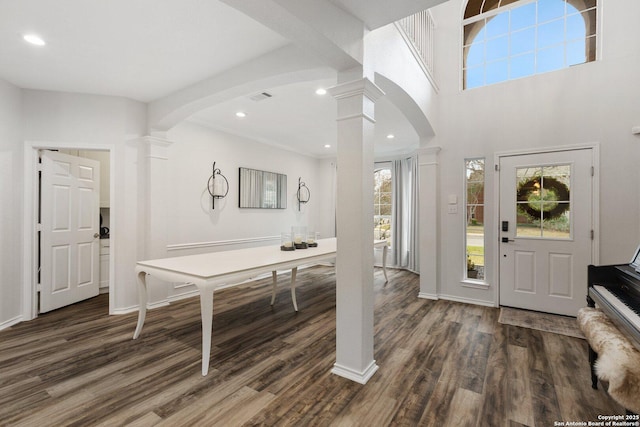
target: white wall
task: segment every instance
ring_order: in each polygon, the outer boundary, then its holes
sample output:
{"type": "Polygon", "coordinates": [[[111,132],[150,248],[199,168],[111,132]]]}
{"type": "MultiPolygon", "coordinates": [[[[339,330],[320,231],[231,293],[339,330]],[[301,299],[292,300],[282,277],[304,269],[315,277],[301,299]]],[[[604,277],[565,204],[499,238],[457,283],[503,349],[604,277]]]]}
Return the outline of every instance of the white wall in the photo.
{"type": "Polygon", "coordinates": [[[471,289],[460,285],[464,259],[463,234],[463,209],[457,214],[446,214],[447,196],[454,193],[462,201],[464,161],[465,157],[485,157],[487,161],[486,204],[487,262],[490,267],[495,262],[497,237],[493,166],[494,153],[509,150],[591,143],[600,143],[600,264],[626,263],[640,241],[639,171],[640,137],[631,134],[632,125],[640,125],[640,84],[637,71],[640,67],[640,28],[634,20],[640,15],[640,2],[629,0],[611,2],[601,1],[603,8],[602,60],[554,72],[467,91],[460,91],[462,0],[451,0],[432,9],[437,25],[436,63],[439,73],[438,130],[433,144],[443,146],[440,155],[440,294],[494,303],[496,272],[487,271],[490,286],[488,290],[471,289]]]}
{"type": "Polygon", "coordinates": [[[169,213],[168,245],[207,242],[214,242],[261,237],[277,236],[270,243],[279,243],[280,232],[289,230],[294,225],[307,225],[327,237],[327,230],[320,220],[325,210],[318,197],[322,194],[325,181],[320,175],[319,164],[317,159],[272,147],[255,141],[217,131],[189,122],[183,122],[168,132],[167,136],[173,143],[168,151],[169,197],[172,202],[169,213]],[[238,167],[243,167],[287,174],[287,209],[239,209],[238,204],[238,167]],[[229,192],[227,197],[216,201],[216,208],[211,210],[211,198],[207,191],[207,180],[211,175],[213,161],[229,181],[229,192]],[[296,195],[299,176],[311,191],[310,201],[299,210],[296,195]]]}
{"type": "MultiPolygon", "coordinates": [[[[139,257],[141,237],[138,226],[139,217],[138,208],[138,138],[144,134],[146,127],[146,105],[126,98],[30,90],[23,90],[23,120],[24,126],[23,139],[34,145],[79,148],[112,149],[112,172],[111,177],[115,190],[111,195],[111,251],[114,263],[113,278],[116,287],[109,297],[116,312],[137,305],[137,299],[134,266],[139,257]]],[[[25,195],[30,198],[30,190],[26,188],[25,195]]]]}
{"type": "Polygon", "coordinates": [[[0,78],[0,329],[19,321],[21,316],[21,305],[22,279],[20,257],[22,250],[21,238],[22,222],[21,202],[23,181],[22,176],[22,147],[20,142],[21,128],[21,90],[0,78]]]}

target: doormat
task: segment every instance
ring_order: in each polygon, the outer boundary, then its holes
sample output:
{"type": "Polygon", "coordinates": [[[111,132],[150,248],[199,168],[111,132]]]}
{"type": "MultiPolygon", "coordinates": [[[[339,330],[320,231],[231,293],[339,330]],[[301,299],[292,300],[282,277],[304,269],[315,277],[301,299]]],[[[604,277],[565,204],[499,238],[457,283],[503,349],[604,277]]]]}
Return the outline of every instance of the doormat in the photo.
{"type": "Polygon", "coordinates": [[[543,331],[584,339],[585,338],[577,323],[576,318],[564,316],[506,307],[500,307],[499,323],[543,331]]]}

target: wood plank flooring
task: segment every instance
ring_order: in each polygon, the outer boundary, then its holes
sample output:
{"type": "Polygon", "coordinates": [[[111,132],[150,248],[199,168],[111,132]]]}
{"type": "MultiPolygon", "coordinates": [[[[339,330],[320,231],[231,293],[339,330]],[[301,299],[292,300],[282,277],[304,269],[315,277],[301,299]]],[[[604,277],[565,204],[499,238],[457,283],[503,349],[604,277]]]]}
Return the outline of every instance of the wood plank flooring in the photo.
{"type": "Polygon", "coordinates": [[[625,413],[602,391],[591,390],[586,341],[579,339],[497,323],[500,310],[452,302],[418,299],[418,276],[399,270],[389,270],[390,280],[386,286],[379,270],[375,279],[375,357],[380,369],[364,387],[330,373],[335,357],[335,276],[333,268],[315,267],[298,273],[298,313],[293,312],[285,274],[273,310],[270,306],[270,278],[215,293],[211,365],[207,378],[200,375],[201,330],[198,298],[191,298],[149,312],[141,338],[132,341],[137,315],[107,316],[108,302],[105,295],[43,315],[0,332],[0,426],[156,426],[210,426],[272,425],[295,426],[553,426],[555,421],[596,421],[598,416],[625,413]]]}

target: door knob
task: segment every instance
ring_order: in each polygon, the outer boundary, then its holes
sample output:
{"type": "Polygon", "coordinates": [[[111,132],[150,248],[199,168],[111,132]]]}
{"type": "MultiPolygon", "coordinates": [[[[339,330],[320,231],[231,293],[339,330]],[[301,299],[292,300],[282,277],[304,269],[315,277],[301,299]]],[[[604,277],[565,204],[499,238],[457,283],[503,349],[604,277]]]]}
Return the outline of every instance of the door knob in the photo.
{"type": "Polygon", "coordinates": [[[94,233],[93,237],[95,238],[99,238],[100,236],[100,234],[98,233],[94,233]]]}

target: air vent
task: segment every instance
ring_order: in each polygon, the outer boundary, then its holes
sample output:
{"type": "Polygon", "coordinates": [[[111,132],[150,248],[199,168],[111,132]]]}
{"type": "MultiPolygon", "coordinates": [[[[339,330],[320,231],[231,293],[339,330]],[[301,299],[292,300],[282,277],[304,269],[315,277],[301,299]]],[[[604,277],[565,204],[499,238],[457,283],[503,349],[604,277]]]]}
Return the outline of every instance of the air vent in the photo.
{"type": "Polygon", "coordinates": [[[267,92],[261,92],[250,97],[251,100],[258,102],[272,97],[273,95],[267,92]]]}

